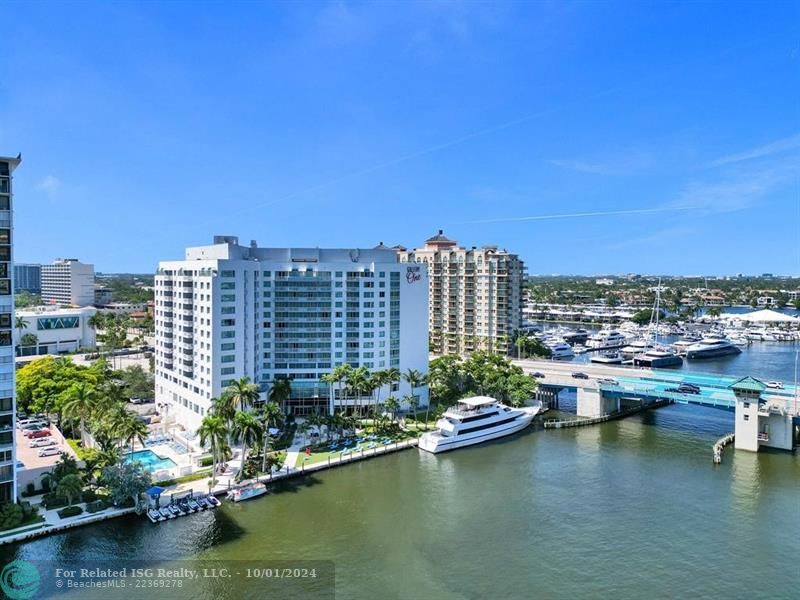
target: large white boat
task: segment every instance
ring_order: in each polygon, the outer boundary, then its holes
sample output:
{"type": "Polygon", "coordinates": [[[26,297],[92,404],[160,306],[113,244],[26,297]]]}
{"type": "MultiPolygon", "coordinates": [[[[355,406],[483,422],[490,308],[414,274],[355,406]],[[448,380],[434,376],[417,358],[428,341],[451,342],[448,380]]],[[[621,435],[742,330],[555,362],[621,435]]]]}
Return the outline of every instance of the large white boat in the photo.
{"type": "Polygon", "coordinates": [[[238,502],[250,499],[267,493],[267,489],[264,483],[253,483],[242,487],[233,489],[227,494],[228,499],[234,502],[238,502]]]}
{"type": "Polygon", "coordinates": [[[621,349],[622,354],[626,359],[630,359],[637,355],[641,354],[648,350],[653,348],[653,345],[650,341],[643,338],[638,338],[631,341],[621,349]]]}
{"type": "Polygon", "coordinates": [[[480,443],[513,434],[529,426],[533,419],[541,410],[541,404],[529,407],[511,408],[490,397],[479,396],[459,400],[457,405],[448,409],[436,423],[437,430],[423,435],[419,442],[419,448],[428,452],[437,453],[480,443]]]}
{"type": "Polygon", "coordinates": [[[683,361],[682,357],[669,347],[659,345],[633,357],[633,365],[654,368],[660,368],[680,366],[683,361]]]}
{"type": "Polygon", "coordinates": [[[563,340],[548,340],[545,342],[551,353],[551,357],[556,359],[561,358],[570,358],[574,357],[574,352],[571,346],[563,340]]]}
{"type": "Polygon", "coordinates": [[[623,334],[616,330],[601,330],[601,331],[591,336],[586,343],[587,347],[597,349],[623,347],[626,343],[626,338],[623,334]]]}
{"type": "Polygon", "coordinates": [[[725,337],[718,335],[709,335],[697,343],[690,346],[686,349],[687,358],[694,359],[710,358],[741,353],[742,350],[725,337]]]}
{"type": "Polygon", "coordinates": [[[590,363],[609,364],[622,364],[624,359],[623,354],[619,351],[606,351],[593,354],[590,358],[590,363]]]}

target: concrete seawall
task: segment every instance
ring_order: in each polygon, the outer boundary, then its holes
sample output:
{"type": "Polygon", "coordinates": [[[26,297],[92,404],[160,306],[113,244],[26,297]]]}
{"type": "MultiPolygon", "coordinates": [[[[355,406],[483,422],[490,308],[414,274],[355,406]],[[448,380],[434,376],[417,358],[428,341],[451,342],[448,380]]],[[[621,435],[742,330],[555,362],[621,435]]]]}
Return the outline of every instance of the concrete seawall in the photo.
{"type": "Polygon", "coordinates": [[[587,426],[601,423],[630,416],[651,408],[658,408],[671,404],[671,400],[664,400],[622,411],[596,417],[578,419],[562,420],[550,420],[544,422],[544,429],[559,429],[563,428],[587,426]]]}

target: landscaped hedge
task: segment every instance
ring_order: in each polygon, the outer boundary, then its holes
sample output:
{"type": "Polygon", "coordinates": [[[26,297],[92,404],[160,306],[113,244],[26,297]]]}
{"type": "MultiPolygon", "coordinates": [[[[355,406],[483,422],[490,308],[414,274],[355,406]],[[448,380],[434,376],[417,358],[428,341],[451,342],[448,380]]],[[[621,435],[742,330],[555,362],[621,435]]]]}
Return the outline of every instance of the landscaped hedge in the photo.
{"type": "Polygon", "coordinates": [[[75,516],[83,513],[83,509],[79,506],[70,506],[57,511],[58,516],[63,519],[64,518],[75,516]]]}
{"type": "Polygon", "coordinates": [[[104,510],[108,507],[108,503],[104,499],[100,499],[93,501],[86,503],[86,511],[89,513],[95,513],[104,510]]]}
{"type": "Polygon", "coordinates": [[[67,502],[65,498],[57,496],[55,492],[48,492],[43,496],[42,501],[42,505],[47,509],[57,508],[59,507],[66,506],[67,502]]]}
{"type": "Polygon", "coordinates": [[[165,487],[177,484],[189,482],[205,478],[211,476],[211,470],[205,470],[203,471],[199,471],[195,473],[177,478],[157,482],[158,486],[165,487]]]}
{"type": "Polygon", "coordinates": [[[82,491],[81,497],[81,501],[87,503],[95,501],[98,497],[96,492],[92,489],[86,489],[82,491]]]}
{"type": "Polygon", "coordinates": [[[201,459],[200,459],[199,463],[201,467],[207,467],[212,465],[212,457],[205,457],[201,459]]]}

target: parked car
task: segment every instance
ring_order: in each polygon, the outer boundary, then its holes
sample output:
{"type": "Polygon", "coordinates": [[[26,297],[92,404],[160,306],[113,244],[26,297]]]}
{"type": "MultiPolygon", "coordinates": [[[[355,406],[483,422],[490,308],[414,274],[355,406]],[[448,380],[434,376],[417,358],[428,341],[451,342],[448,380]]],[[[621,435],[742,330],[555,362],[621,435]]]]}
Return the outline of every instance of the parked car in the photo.
{"type": "Polygon", "coordinates": [[[39,420],[32,420],[22,425],[20,428],[23,432],[26,431],[32,431],[43,428],[47,427],[48,424],[46,422],[39,420]]]}
{"type": "Polygon", "coordinates": [[[589,377],[586,373],[580,372],[575,372],[570,375],[574,378],[579,379],[589,379],[589,377]]]}
{"type": "Polygon", "coordinates": [[[679,393],[688,394],[699,394],[701,390],[695,386],[680,385],[677,389],[679,393]]]}
{"type": "Polygon", "coordinates": [[[42,438],[51,436],[51,432],[47,429],[42,429],[40,430],[29,433],[31,434],[26,436],[32,439],[35,439],[42,438]]]}
{"type": "Polygon", "coordinates": [[[544,374],[540,372],[535,372],[531,375],[535,378],[545,378],[545,374],[544,374]]]}
{"type": "Polygon", "coordinates": [[[776,389],[784,389],[784,386],[782,382],[778,381],[773,381],[766,383],[767,388],[776,389]]]}
{"type": "Polygon", "coordinates": [[[62,453],[61,449],[57,447],[49,447],[38,450],[38,456],[41,457],[51,456],[58,455],[62,453]]]}
{"type": "Polygon", "coordinates": [[[32,427],[26,428],[22,430],[23,435],[29,438],[31,434],[42,430],[47,430],[47,427],[41,426],[34,426],[32,427]]]}
{"type": "Polygon", "coordinates": [[[29,442],[29,447],[32,448],[51,446],[56,444],[56,441],[51,437],[42,437],[44,438],[34,439],[29,442]]]}

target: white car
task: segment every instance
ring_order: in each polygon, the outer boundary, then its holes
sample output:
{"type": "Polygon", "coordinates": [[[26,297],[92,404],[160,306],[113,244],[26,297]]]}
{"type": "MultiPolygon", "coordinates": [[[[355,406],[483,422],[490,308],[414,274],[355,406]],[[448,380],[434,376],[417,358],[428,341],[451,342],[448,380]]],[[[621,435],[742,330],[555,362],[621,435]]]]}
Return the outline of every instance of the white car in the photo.
{"type": "Polygon", "coordinates": [[[771,381],[766,384],[767,388],[778,389],[784,389],[784,386],[782,382],[776,381],[771,381]]]}
{"type": "Polygon", "coordinates": [[[44,457],[58,455],[62,453],[61,449],[57,447],[49,447],[38,450],[38,457],[44,457]]]}
{"type": "Polygon", "coordinates": [[[45,437],[43,438],[34,439],[29,442],[29,448],[45,447],[50,446],[56,445],[58,443],[51,437],[45,437]]]}

